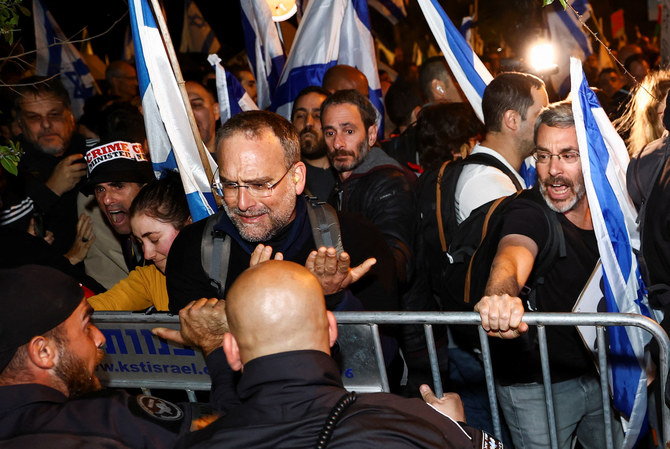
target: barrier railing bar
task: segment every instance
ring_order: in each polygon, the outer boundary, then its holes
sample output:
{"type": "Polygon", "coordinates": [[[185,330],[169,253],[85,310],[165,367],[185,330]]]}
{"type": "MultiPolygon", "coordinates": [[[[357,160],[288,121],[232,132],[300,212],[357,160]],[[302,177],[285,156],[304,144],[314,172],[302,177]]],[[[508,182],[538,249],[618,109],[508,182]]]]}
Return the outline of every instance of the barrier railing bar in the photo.
{"type": "Polygon", "coordinates": [[[443,394],[443,388],[439,369],[439,365],[433,331],[431,324],[424,324],[424,328],[429,356],[431,370],[436,397],[440,398],[443,394]]]}
{"type": "MultiPolygon", "coordinates": [[[[617,313],[555,313],[529,312],[524,315],[524,321],[529,325],[555,325],[576,326],[580,325],[599,326],[637,326],[652,334],[659,344],[659,366],[661,397],[664,397],[668,373],[668,354],[670,354],[670,340],[664,330],[654,321],[641,315],[617,313]]],[[[335,312],[335,317],[340,324],[452,324],[478,325],[481,321],[477,312],[335,312]]],[[[129,314],[125,312],[96,312],[93,318],[103,321],[113,321],[149,323],[154,322],[179,322],[178,316],[167,314],[129,314]]],[[[670,437],[670,408],[662,404],[662,427],[664,441],[670,437]]],[[[499,418],[494,393],[493,400],[490,396],[491,410],[494,426],[499,418]]],[[[485,331],[479,326],[480,339],[482,351],[488,351],[488,342],[485,331]]],[[[487,377],[487,389],[491,377],[490,362],[484,356],[484,366],[487,377]]],[[[378,332],[374,332],[376,351],[382,350],[378,332]]],[[[382,377],[385,381],[385,391],[389,390],[388,379],[384,368],[382,377]]],[[[501,435],[499,429],[495,429],[497,435],[501,435]]]]}
{"type": "Polygon", "coordinates": [[[487,391],[495,435],[497,438],[502,440],[502,431],[499,408],[498,407],[491,359],[488,338],[485,330],[480,326],[478,326],[478,330],[482,354],[486,383],[487,391]]]}
{"type": "MultiPolygon", "coordinates": [[[[641,315],[625,313],[559,313],[529,312],[524,315],[523,321],[530,325],[553,325],[576,326],[580,325],[599,326],[634,326],[639,327],[650,333],[657,341],[659,345],[659,366],[661,397],[664,397],[668,373],[668,355],[670,351],[670,341],[668,336],[658,323],[641,315]]],[[[338,312],[334,314],[339,324],[352,324],[376,322],[386,324],[419,324],[423,323],[442,324],[477,324],[481,322],[479,314],[475,312],[338,312]]],[[[663,403],[662,410],[662,421],[663,438],[666,442],[670,437],[670,408],[663,403]]],[[[480,326],[480,338],[483,353],[485,344],[481,337],[483,330],[480,326]]],[[[494,409],[492,406],[492,417],[495,423],[494,409]]],[[[500,434],[496,428],[496,434],[500,434]]]]}
{"type": "Polygon", "coordinates": [[[377,323],[370,323],[373,334],[374,347],[382,386],[382,390],[385,392],[390,392],[390,387],[387,375],[385,362],[382,349],[381,340],[377,323]]]}
{"type": "Polygon", "coordinates": [[[551,378],[549,368],[549,359],[546,338],[546,328],[542,325],[537,326],[539,348],[545,398],[550,442],[552,449],[558,449],[558,442],[556,422],[552,389],[551,378]]]}
{"type": "MultiPolygon", "coordinates": [[[[598,350],[598,356],[599,372],[603,409],[604,427],[607,449],[613,449],[614,443],[613,444],[612,426],[608,383],[607,356],[606,351],[602,351],[598,350]]],[[[602,348],[606,347],[605,334],[603,326],[596,326],[597,338],[597,348],[602,348]]]]}

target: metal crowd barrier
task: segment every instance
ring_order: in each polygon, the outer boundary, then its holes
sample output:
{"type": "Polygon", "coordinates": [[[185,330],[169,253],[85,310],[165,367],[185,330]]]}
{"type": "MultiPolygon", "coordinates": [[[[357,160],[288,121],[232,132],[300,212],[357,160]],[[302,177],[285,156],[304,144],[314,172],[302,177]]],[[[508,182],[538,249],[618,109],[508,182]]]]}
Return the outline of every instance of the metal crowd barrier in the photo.
{"type": "MultiPolygon", "coordinates": [[[[210,382],[202,354],[192,349],[166,343],[151,335],[150,329],[157,326],[178,328],[178,317],[165,314],[148,315],[126,312],[95,312],[93,319],[107,339],[106,356],[96,373],[105,386],[117,387],[185,389],[191,400],[196,400],[192,390],[209,390],[210,382]]],[[[379,324],[423,324],[425,331],[436,396],[440,397],[443,392],[432,328],[432,324],[478,325],[486,382],[495,433],[499,438],[502,434],[487,334],[480,325],[479,313],[471,312],[335,312],[339,331],[340,363],[345,388],[360,392],[389,391],[378,328],[379,324]]],[[[596,330],[596,344],[600,349],[605,346],[605,326],[636,326],[650,333],[659,345],[659,362],[658,373],[660,378],[661,398],[664,398],[670,351],[670,340],[659,324],[641,315],[605,313],[525,313],[524,322],[537,327],[552,449],[558,447],[545,329],[546,325],[575,326],[594,326],[596,330]]],[[[599,350],[598,357],[607,448],[613,449],[606,353],[599,350]]],[[[663,439],[670,438],[670,409],[663,403],[661,417],[663,439]]]]}

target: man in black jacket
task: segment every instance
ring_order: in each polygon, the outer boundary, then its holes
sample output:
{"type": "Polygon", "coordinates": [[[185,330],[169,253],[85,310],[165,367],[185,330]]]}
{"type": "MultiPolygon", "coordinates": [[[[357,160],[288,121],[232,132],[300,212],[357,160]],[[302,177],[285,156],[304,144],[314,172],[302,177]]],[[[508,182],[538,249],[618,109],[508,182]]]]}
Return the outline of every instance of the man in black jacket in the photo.
{"type": "Polygon", "coordinates": [[[398,279],[402,282],[407,282],[411,274],[411,243],[414,220],[415,182],[414,175],[403,169],[399,163],[377,147],[373,147],[377,137],[376,111],[368,99],[355,90],[336,91],[323,102],[321,109],[321,119],[324,138],[328,147],[328,155],[332,165],[338,173],[339,181],[329,201],[336,206],[338,210],[358,213],[369,219],[381,232],[393,251],[398,279]]]}
{"type": "MultiPolygon", "coordinates": [[[[242,403],[211,425],[180,440],[177,447],[311,448],[328,446],[332,448],[386,447],[459,448],[501,447],[491,436],[456,421],[464,421],[465,417],[457,394],[437,399],[427,387],[421,389],[426,401],[433,404],[434,409],[419,399],[406,399],[386,393],[351,395],[344,389],[337,364],[330,356],[330,348],[337,339],[337,324],[332,313],[326,310],[320,282],[306,269],[288,261],[268,261],[251,268],[239,276],[228,292],[226,304],[227,323],[220,322],[230,333],[216,333],[231,368],[243,371],[238,390],[242,403]],[[339,405],[339,412],[333,414],[332,424],[325,425],[329,414],[339,405]]],[[[216,312],[217,304],[200,302],[191,305],[180,313],[183,329],[197,329],[197,325],[216,312]]],[[[162,335],[173,336],[179,332],[171,331],[162,335]]]]}
{"type": "Polygon", "coordinates": [[[44,77],[34,76],[23,81],[23,88],[18,86],[13,107],[17,120],[22,132],[20,142],[24,153],[18,168],[20,177],[26,192],[43,215],[45,229],[51,230],[54,235],[54,247],[61,255],[69,250],[73,243],[76,233],[77,216],[76,199],[81,179],[86,176],[86,165],[82,157],[86,150],[84,138],[75,132],[75,121],[72,111],[69,95],[58,79],[48,80],[44,77]]]}
{"type": "Polygon", "coordinates": [[[316,248],[305,202],[301,196],[305,185],[305,165],[300,160],[300,147],[298,135],[291,123],[276,114],[264,111],[249,111],[237,115],[228,120],[217,133],[217,154],[221,191],[224,202],[223,211],[219,212],[213,232],[230,238],[230,253],[226,260],[221,260],[226,277],[224,285],[216,286],[207,271],[210,260],[203,261],[203,235],[206,226],[205,219],[183,229],[174,241],[169,253],[166,269],[167,286],[171,311],[177,312],[191,301],[201,298],[224,297],[228,287],[250,265],[274,256],[304,264],[319,277],[330,310],[350,310],[364,308],[368,310],[398,310],[398,299],[390,252],[383,239],[370,223],[360,217],[343,214],[338,216],[344,250],[351,251],[337,254],[334,248],[316,248]],[[353,285],[366,272],[365,277],[353,285]]]}

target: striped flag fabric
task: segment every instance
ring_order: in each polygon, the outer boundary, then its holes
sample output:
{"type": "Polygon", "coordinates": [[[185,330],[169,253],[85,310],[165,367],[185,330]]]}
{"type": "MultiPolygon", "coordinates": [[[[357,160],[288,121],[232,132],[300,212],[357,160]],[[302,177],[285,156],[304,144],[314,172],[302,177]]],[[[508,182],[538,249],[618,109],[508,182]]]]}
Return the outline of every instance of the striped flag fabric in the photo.
{"type": "MultiPolygon", "coordinates": [[[[579,59],[571,58],[570,65],[572,106],[578,140],[585,186],[603,269],[604,294],[608,312],[641,314],[653,318],[642,281],[634,248],[639,248],[639,236],[636,226],[636,210],[627,193],[625,175],[629,159],[625,144],[617,133],[587,82],[579,59]]],[[[608,329],[610,346],[611,376],[614,406],[625,418],[624,426],[625,436],[623,448],[632,448],[646,430],[647,394],[644,348],[651,336],[636,327],[625,327],[613,326],[608,329]]]]}
{"type": "Polygon", "coordinates": [[[420,6],[428,24],[451,70],[475,112],[482,122],[484,121],[481,103],[484,90],[493,77],[441,7],[438,0],[417,0],[420,6]]]}
{"type": "MultiPolygon", "coordinates": [[[[136,64],[148,143],[154,171],[158,174],[165,170],[178,170],[185,190],[193,221],[197,221],[214,213],[217,206],[210,188],[212,180],[208,179],[200,159],[193,131],[190,125],[185,103],[182,98],[155,19],[147,0],[130,0],[129,5],[130,19],[135,51],[136,64]]],[[[206,152],[213,173],[216,169],[216,165],[210,155],[206,152]]]]}
{"type": "Polygon", "coordinates": [[[215,70],[217,94],[220,113],[220,118],[221,124],[225,123],[230,117],[243,111],[254,110],[258,110],[257,106],[236,78],[229,72],[225,70],[221,63],[221,59],[215,54],[210,54],[207,59],[215,70]]]}
{"type": "Polygon", "coordinates": [[[377,110],[381,119],[384,115],[381,88],[376,60],[375,43],[371,32],[368,7],[364,0],[322,0],[310,2],[298,28],[291,51],[274,97],[271,109],[290,120],[294,97],[304,88],[312,85],[321,86],[324,74],[331,67],[338,64],[354,66],[368,78],[369,96],[370,100],[377,110]]]}
{"type": "Polygon", "coordinates": [[[77,120],[82,115],[85,101],[96,92],[96,85],[88,67],[82,58],[78,50],[69,42],[49,11],[45,7],[42,0],[33,0],[33,6],[34,28],[37,57],[36,64],[36,75],[51,76],[60,74],[60,80],[70,96],[73,114],[77,120]]]}
{"type": "Polygon", "coordinates": [[[193,0],[186,0],[184,6],[184,20],[182,30],[181,42],[179,52],[184,53],[190,52],[207,54],[215,53],[221,48],[220,44],[212,29],[208,23],[204,18],[200,10],[193,0]]]}
{"type": "Polygon", "coordinates": [[[272,14],[266,0],[246,0],[241,2],[241,13],[246,52],[252,71],[256,80],[257,90],[257,103],[262,110],[269,107],[286,61],[284,49],[275,23],[272,19],[272,14]]]}
{"type": "Polygon", "coordinates": [[[368,0],[368,5],[376,10],[394,25],[407,17],[407,13],[404,0],[368,0]]]}
{"type": "MultiPolygon", "coordinates": [[[[558,96],[565,97],[570,90],[570,57],[575,57],[583,61],[589,55],[593,53],[591,42],[578,19],[571,10],[564,9],[559,3],[555,3],[542,9],[549,31],[550,37],[555,53],[555,62],[558,68],[558,72],[550,77],[558,96]]],[[[584,21],[589,20],[591,8],[587,0],[573,0],[569,2],[576,11],[582,16],[584,21]]]]}

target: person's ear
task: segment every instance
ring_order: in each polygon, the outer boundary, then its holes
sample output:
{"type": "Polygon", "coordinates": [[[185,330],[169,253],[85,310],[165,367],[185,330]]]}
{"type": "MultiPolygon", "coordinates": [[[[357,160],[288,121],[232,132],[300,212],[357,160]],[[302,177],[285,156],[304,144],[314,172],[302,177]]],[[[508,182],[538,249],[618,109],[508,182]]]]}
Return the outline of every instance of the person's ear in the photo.
{"type": "Polygon", "coordinates": [[[437,79],[433,79],[430,83],[431,94],[433,101],[437,101],[442,100],[446,97],[446,88],[443,82],[437,79]]]}
{"type": "Polygon", "coordinates": [[[502,122],[503,127],[514,131],[518,130],[521,122],[521,117],[519,113],[514,110],[510,109],[505,111],[503,115],[502,122]]]}
{"type": "Polygon", "coordinates": [[[371,147],[375,144],[376,140],[377,140],[378,128],[377,124],[376,123],[374,124],[368,128],[368,146],[371,147]]]}
{"type": "Polygon", "coordinates": [[[336,319],[334,315],[331,311],[326,312],[327,316],[329,329],[329,346],[332,347],[335,343],[337,339],[338,335],[338,331],[336,319]]]}
{"type": "Polygon", "coordinates": [[[219,122],[220,118],[220,114],[219,103],[217,102],[215,102],[212,107],[214,108],[214,114],[215,122],[219,122]]]}
{"type": "Polygon", "coordinates": [[[296,195],[302,194],[304,190],[306,181],[306,166],[302,161],[298,161],[295,165],[293,176],[293,180],[295,184],[295,191],[296,195]]]}
{"type": "Polygon", "coordinates": [[[223,349],[227,360],[229,365],[234,371],[238,371],[242,369],[242,364],[239,352],[239,347],[235,338],[231,333],[225,333],[223,337],[223,349]]]}
{"type": "Polygon", "coordinates": [[[56,343],[53,339],[42,336],[37,336],[32,338],[28,344],[28,357],[34,365],[41,369],[48,370],[55,367],[58,356],[58,351],[56,343]]]}

